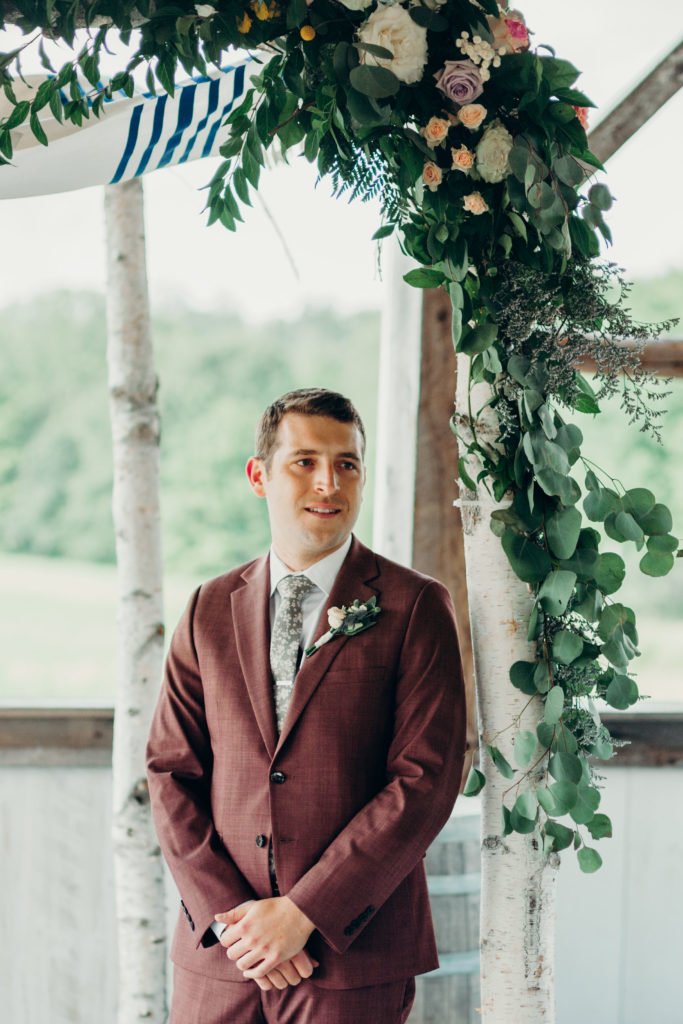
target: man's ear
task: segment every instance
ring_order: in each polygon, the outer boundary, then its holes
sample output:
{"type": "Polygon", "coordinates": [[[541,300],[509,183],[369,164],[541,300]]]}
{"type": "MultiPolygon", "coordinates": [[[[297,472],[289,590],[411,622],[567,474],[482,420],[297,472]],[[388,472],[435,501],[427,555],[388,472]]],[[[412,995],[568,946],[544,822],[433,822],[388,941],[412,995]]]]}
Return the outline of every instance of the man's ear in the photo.
{"type": "Polygon", "coordinates": [[[252,455],[246,465],[246,473],[251,487],[255,494],[260,497],[265,497],[266,495],[264,484],[264,480],[267,474],[263,460],[252,455]]]}

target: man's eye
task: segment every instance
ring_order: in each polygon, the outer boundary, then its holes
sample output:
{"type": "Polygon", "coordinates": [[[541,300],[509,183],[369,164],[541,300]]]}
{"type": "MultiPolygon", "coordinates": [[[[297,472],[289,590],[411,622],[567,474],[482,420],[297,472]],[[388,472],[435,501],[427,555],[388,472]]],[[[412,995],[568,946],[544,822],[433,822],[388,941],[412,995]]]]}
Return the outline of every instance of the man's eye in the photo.
{"type": "Polygon", "coordinates": [[[357,468],[356,463],[349,461],[341,463],[342,467],[346,470],[356,470],[357,468]]]}
{"type": "Polygon", "coordinates": [[[312,459],[308,458],[303,458],[297,461],[298,466],[299,465],[311,465],[313,461],[312,459]]]}

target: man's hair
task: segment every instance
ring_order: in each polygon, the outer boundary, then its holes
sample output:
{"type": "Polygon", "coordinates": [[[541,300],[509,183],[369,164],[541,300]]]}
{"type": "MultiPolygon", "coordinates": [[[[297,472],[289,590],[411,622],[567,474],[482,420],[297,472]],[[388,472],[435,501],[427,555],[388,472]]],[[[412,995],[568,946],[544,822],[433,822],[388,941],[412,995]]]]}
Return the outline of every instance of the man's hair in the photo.
{"type": "Polygon", "coordinates": [[[366,440],[364,425],[358,412],[350,400],[339,393],[322,388],[302,388],[287,393],[276,399],[262,414],[257,425],[255,454],[269,469],[277,443],[277,433],[279,425],[286,414],[292,412],[312,416],[325,416],[343,423],[353,423],[359,430],[362,440],[362,455],[364,455],[366,440]]]}

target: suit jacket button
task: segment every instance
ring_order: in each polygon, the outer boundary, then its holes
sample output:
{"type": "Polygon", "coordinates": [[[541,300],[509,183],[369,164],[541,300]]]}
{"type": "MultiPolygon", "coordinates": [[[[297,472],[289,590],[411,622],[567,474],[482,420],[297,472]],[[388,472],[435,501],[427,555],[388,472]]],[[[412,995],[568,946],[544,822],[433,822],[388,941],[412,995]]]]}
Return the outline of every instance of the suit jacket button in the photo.
{"type": "Polygon", "coordinates": [[[264,834],[260,834],[256,836],[255,843],[260,848],[264,847],[267,843],[267,838],[264,834]]]}
{"type": "Polygon", "coordinates": [[[276,784],[280,784],[284,783],[287,777],[286,774],[280,771],[273,771],[270,775],[270,781],[276,784]]]}

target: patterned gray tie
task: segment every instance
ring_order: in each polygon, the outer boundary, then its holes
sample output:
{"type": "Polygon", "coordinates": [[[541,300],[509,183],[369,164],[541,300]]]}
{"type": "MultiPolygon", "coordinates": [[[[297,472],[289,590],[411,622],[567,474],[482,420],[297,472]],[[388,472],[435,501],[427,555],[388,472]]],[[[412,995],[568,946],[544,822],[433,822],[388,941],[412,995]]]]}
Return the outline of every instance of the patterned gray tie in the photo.
{"type": "Polygon", "coordinates": [[[316,589],[316,585],[304,575],[290,575],[282,578],[277,587],[281,600],[274,620],[271,634],[270,661],[275,687],[275,703],[278,731],[281,732],[291,697],[297,667],[298,655],[302,637],[303,616],[302,603],[305,595],[316,589]]]}

